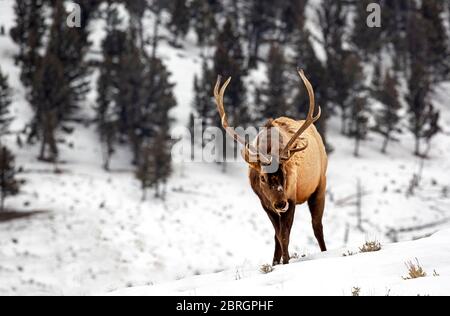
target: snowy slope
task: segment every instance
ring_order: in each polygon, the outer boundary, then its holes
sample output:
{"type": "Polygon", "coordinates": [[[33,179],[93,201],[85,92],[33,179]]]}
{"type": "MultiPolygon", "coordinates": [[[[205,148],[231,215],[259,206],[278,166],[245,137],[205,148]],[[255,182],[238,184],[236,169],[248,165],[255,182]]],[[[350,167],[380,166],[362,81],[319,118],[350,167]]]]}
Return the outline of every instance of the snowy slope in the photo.
{"type": "MultiPolygon", "coordinates": [[[[0,223],[0,294],[83,294],[102,293],[129,286],[141,286],[222,271],[257,273],[255,267],[270,262],[273,251],[273,228],[249,187],[244,162],[231,164],[226,175],[215,164],[197,163],[178,163],[174,165],[174,173],[168,184],[167,202],[151,199],[142,203],[139,184],[134,178],[128,148],[120,149],[112,163],[113,173],[101,171],[101,154],[94,126],[77,125],[74,134],[69,136],[66,144],[61,146],[62,174],[53,174],[53,166],[36,162],[38,147],[28,146],[17,148],[14,137],[4,139],[17,155],[17,163],[25,169],[20,177],[26,181],[20,195],[7,201],[8,208],[25,212],[45,211],[39,215],[16,221],[0,223]]],[[[389,157],[379,154],[379,139],[375,136],[363,145],[361,159],[352,158],[352,142],[338,134],[339,124],[333,120],[330,129],[330,140],[337,150],[330,158],[328,203],[324,223],[327,243],[330,249],[340,249],[348,245],[360,245],[367,238],[375,237],[384,242],[416,239],[449,227],[450,211],[450,196],[444,194],[444,188],[450,186],[450,110],[448,106],[450,83],[437,88],[435,99],[442,109],[444,133],[435,138],[431,159],[426,161],[423,181],[415,196],[406,197],[407,185],[420,164],[411,154],[413,148],[410,135],[405,134],[399,143],[392,145],[389,157]],[[354,199],[357,178],[361,178],[366,194],[363,199],[362,230],[357,230],[354,199]],[[402,230],[393,237],[391,231],[402,230]]],[[[192,100],[192,82],[194,74],[200,71],[200,50],[196,48],[191,34],[184,43],[185,49],[177,50],[162,42],[158,52],[172,72],[178,106],[172,113],[181,127],[186,123],[192,100]]],[[[0,36],[0,65],[7,74],[14,92],[13,112],[16,118],[12,125],[12,130],[21,131],[31,116],[31,111],[25,100],[25,93],[19,79],[19,69],[14,65],[13,56],[17,48],[7,36],[0,36]]],[[[306,206],[298,207],[290,252],[309,255],[318,252],[310,223],[310,216],[306,206]]],[[[8,31],[13,23],[12,0],[2,0],[0,4],[0,21],[8,31]]],[[[95,95],[94,90],[82,110],[82,115],[92,118],[95,95]]],[[[98,43],[103,33],[100,21],[93,29],[93,41],[98,43]]],[[[408,253],[406,258],[397,258],[398,274],[402,275],[403,261],[422,254],[408,253]]],[[[249,82],[263,82],[264,68],[254,72],[249,82]]],[[[146,29],[151,30],[152,20],[150,14],[146,20],[146,29]]],[[[274,275],[297,268],[278,268],[274,275]]],[[[445,268],[430,266],[445,276],[445,268]]]]}
{"type": "Polygon", "coordinates": [[[264,275],[256,269],[248,269],[237,271],[233,270],[215,274],[201,276],[153,286],[132,288],[109,293],[108,295],[127,296],[164,295],[197,296],[263,296],[304,295],[313,296],[318,295],[351,296],[354,288],[360,288],[360,296],[408,295],[412,296],[423,295],[450,295],[450,230],[446,230],[427,238],[418,241],[387,245],[379,252],[360,254],[348,257],[341,256],[344,250],[336,251],[321,255],[310,256],[288,266],[277,266],[273,272],[264,275]],[[417,259],[428,276],[410,280],[403,279],[409,275],[405,262],[417,259]]]}

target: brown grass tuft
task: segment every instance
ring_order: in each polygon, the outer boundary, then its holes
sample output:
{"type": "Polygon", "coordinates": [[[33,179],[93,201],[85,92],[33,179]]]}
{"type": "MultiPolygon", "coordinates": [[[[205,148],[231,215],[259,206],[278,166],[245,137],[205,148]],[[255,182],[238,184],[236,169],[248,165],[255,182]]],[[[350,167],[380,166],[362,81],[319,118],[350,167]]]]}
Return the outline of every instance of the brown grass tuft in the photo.
{"type": "Polygon", "coordinates": [[[422,267],[419,262],[417,258],[416,257],[415,262],[411,261],[405,263],[406,266],[408,270],[408,276],[402,278],[405,280],[408,280],[420,278],[428,276],[427,275],[427,274],[422,267]]]}
{"type": "Polygon", "coordinates": [[[381,243],[375,240],[376,241],[366,241],[366,243],[360,248],[360,252],[365,253],[372,252],[376,252],[382,250],[381,243]]]}
{"type": "Polygon", "coordinates": [[[274,267],[273,266],[268,264],[265,264],[260,267],[260,271],[262,274],[266,274],[270,273],[274,271],[274,267]]]}
{"type": "Polygon", "coordinates": [[[359,297],[361,293],[361,288],[357,287],[353,287],[352,290],[352,296],[355,297],[359,297]]]}

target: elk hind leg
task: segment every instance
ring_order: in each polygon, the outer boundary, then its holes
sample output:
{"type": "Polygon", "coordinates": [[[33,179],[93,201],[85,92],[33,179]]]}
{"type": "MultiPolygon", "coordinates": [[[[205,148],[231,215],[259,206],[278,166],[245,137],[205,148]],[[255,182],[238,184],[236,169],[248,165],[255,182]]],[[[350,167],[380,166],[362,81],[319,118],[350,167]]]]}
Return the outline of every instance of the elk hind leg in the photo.
{"type": "Polygon", "coordinates": [[[312,225],[314,232],[314,234],[319,244],[321,251],[323,252],[327,251],[326,243],[324,239],[323,226],[322,222],[324,213],[325,206],[326,192],[326,184],[322,184],[316,192],[308,201],[308,203],[312,218],[312,225]]]}

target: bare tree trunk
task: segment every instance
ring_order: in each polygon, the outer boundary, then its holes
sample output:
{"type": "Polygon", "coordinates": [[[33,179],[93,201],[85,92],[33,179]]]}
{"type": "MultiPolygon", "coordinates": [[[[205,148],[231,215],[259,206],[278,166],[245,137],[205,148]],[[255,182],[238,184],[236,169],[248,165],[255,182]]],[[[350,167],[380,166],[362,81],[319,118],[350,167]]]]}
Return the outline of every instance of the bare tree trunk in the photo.
{"type": "Polygon", "coordinates": [[[45,152],[46,142],[46,138],[44,134],[42,141],[41,140],[41,144],[39,158],[37,159],[44,161],[45,159],[45,152]]]}
{"type": "Polygon", "coordinates": [[[360,178],[357,181],[357,204],[356,202],[357,208],[357,228],[362,232],[364,232],[364,230],[362,226],[362,205],[363,191],[360,178]]]}
{"type": "Polygon", "coordinates": [[[349,241],[350,229],[350,224],[347,222],[346,224],[344,238],[344,246],[346,246],[347,245],[349,241]]]}
{"type": "Polygon", "coordinates": [[[3,190],[4,189],[0,188],[0,212],[3,212],[4,210],[4,203],[5,199],[3,190]]]}
{"type": "Polygon", "coordinates": [[[385,154],[387,153],[387,149],[390,141],[390,136],[391,135],[387,134],[384,140],[383,146],[381,152],[381,153],[385,154]]]}
{"type": "Polygon", "coordinates": [[[159,27],[161,23],[161,17],[159,5],[158,6],[156,10],[156,17],[153,30],[152,50],[152,58],[153,60],[156,58],[156,54],[158,45],[159,37],[159,27]]]}
{"type": "Polygon", "coordinates": [[[360,139],[357,135],[355,138],[355,144],[354,155],[355,157],[359,157],[360,140],[360,139]]]}
{"type": "Polygon", "coordinates": [[[420,156],[421,155],[420,150],[420,137],[416,135],[415,138],[415,150],[414,154],[417,156],[420,156]]]}
{"type": "Polygon", "coordinates": [[[142,194],[141,201],[144,202],[147,200],[147,190],[145,186],[146,185],[142,185],[142,194]]]}
{"type": "Polygon", "coordinates": [[[347,116],[343,113],[342,112],[341,119],[341,134],[343,135],[347,135],[347,124],[346,126],[347,120],[347,116]]]}

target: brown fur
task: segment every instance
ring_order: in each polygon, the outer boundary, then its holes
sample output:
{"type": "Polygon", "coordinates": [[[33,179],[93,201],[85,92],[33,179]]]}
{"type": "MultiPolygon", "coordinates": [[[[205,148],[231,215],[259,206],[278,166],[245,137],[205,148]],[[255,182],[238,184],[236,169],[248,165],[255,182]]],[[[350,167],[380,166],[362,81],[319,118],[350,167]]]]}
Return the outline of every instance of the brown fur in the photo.
{"type": "MultiPolygon", "coordinates": [[[[308,146],[304,151],[296,153],[289,161],[281,162],[280,169],[274,174],[265,174],[258,164],[249,163],[250,167],[249,177],[252,188],[259,198],[275,229],[275,250],[273,264],[279,264],[282,257],[284,265],[288,263],[290,258],[288,249],[291,230],[296,206],[307,202],[312,216],[312,224],[314,233],[322,251],[327,251],[323,235],[322,220],[325,204],[327,163],[328,163],[326,151],[321,136],[313,125],[305,131],[297,142],[299,147],[307,142],[308,146]],[[276,206],[282,205],[286,200],[289,204],[288,211],[282,212],[276,206]],[[284,188],[280,192],[280,185],[284,188]]],[[[284,117],[274,120],[270,120],[266,127],[278,129],[281,139],[281,149],[287,143],[305,121],[297,121],[284,117]]],[[[264,144],[270,144],[270,140],[261,133],[254,142],[259,147],[264,149],[264,144]]],[[[267,146],[267,151],[270,152],[271,148],[267,146]]]]}

